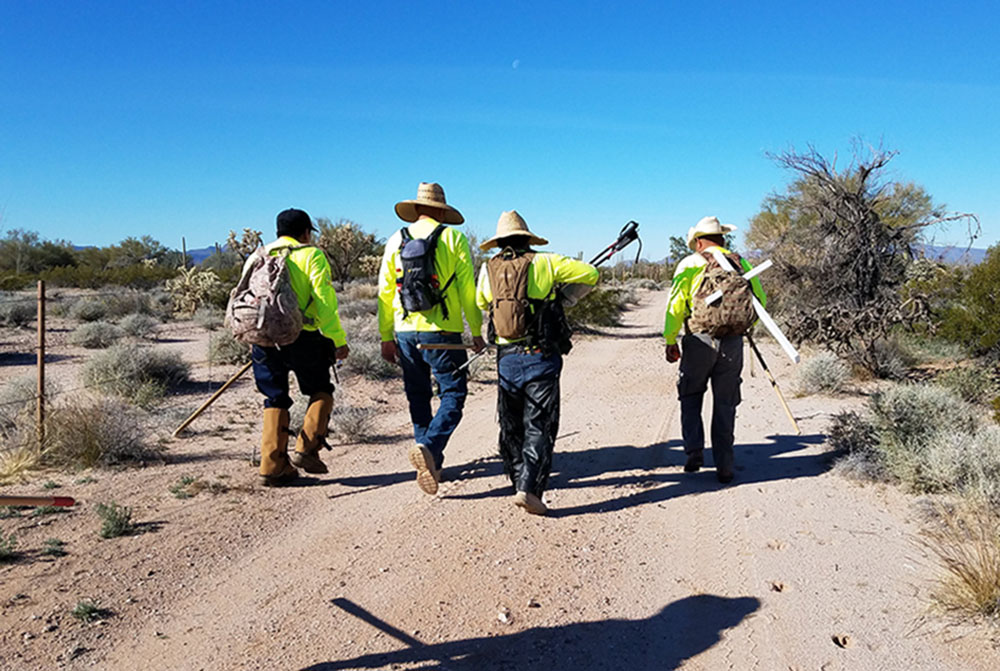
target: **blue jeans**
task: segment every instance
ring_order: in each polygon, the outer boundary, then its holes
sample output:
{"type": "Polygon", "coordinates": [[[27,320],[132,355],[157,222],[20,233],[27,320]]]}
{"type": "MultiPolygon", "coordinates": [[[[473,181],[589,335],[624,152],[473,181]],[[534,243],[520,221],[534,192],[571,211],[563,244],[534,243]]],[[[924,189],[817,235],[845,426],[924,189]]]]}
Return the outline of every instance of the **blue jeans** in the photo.
{"type": "Polygon", "coordinates": [[[411,331],[397,333],[397,352],[403,375],[405,393],[408,401],[415,441],[424,445],[434,456],[438,468],[442,467],[444,450],[451,435],[461,420],[467,391],[467,371],[458,372],[458,368],[468,360],[466,350],[417,350],[417,344],[461,344],[461,335],[456,333],[411,331]],[[431,379],[432,373],[438,384],[440,404],[436,413],[432,413],[431,402],[433,394],[431,379]]]}

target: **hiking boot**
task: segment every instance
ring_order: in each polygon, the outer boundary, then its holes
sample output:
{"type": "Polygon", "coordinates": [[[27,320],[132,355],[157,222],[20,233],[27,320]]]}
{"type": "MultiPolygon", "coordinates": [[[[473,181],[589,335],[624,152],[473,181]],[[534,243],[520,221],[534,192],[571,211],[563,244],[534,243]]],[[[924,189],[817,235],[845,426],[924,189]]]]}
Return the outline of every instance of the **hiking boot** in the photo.
{"type": "Polygon", "coordinates": [[[324,474],[329,472],[327,466],[318,458],[318,451],[323,444],[328,431],[328,424],[333,405],[332,395],[322,392],[311,396],[308,408],[303,422],[303,426],[297,437],[295,452],[291,457],[291,462],[311,474],[324,474]]]}
{"type": "Polygon", "coordinates": [[[541,499],[533,493],[522,491],[518,491],[515,495],[514,500],[514,504],[524,509],[529,513],[536,515],[546,515],[548,511],[547,507],[541,499]]]}
{"type": "Polygon", "coordinates": [[[417,483],[421,490],[427,494],[432,495],[436,494],[440,480],[440,473],[437,467],[433,456],[427,447],[418,443],[409,449],[408,455],[410,462],[417,471],[416,478],[417,483]]]}
{"type": "Polygon", "coordinates": [[[290,463],[286,462],[284,468],[276,474],[259,474],[259,483],[265,487],[277,487],[286,486],[294,483],[297,479],[299,475],[298,471],[290,463]]]}
{"type": "Polygon", "coordinates": [[[296,467],[301,468],[306,472],[312,474],[325,474],[329,472],[327,467],[315,453],[306,453],[296,451],[291,454],[289,458],[292,465],[296,467]]]}
{"type": "Polygon", "coordinates": [[[734,478],[734,474],[733,470],[729,469],[717,469],[717,478],[719,482],[723,484],[727,484],[731,482],[734,478]]]}
{"type": "Polygon", "coordinates": [[[698,472],[704,463],[703,453],[698,452],[696,453],[690,453],[687,458],[684,468],[684,472],[691,473],[698,472]]]}

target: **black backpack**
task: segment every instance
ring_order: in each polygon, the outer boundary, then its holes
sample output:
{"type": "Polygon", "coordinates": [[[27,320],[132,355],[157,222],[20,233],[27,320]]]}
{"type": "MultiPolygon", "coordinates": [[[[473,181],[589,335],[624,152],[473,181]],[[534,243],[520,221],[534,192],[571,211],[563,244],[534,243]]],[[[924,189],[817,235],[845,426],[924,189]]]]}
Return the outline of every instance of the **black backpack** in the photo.
{"type": "Polygon", "coordinates": [[[397,278],[397,286],[405,319],[411,312],[423,312],[431,309],[436,305],[441,305],[444,318],[448,320],[448,313],[444,298],[444,294],[454,279],[454,273],[442,287],[439,281],[434,262],[437,243],[445,228],[445,225],[438,225],[427,238],[413,238],[407,227],[401,229],[400,261],[403,274],[397,278]]]}

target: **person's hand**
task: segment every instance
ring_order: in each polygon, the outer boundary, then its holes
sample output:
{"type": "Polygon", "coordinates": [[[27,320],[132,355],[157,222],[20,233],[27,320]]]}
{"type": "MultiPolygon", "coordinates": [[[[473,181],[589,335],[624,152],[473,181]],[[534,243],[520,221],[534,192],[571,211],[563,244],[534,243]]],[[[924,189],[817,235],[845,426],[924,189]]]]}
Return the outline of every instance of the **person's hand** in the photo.
{"type": "Polygon", "coordinates": [[[665,354],[667,362],[672,363],[677,362],[680,358],[680,347],[676,344],[666,345],[665,354]]]}
{"type": "Polygon", "coordinates": [[[483,338],[479,336],[472,337],[472,344],[471,349],[477,354],[481,352],[486,348],[486,344],[483,338]]]}
{"type": "Polygon", "coordinates": [[[397,364],[397,349],[394,341],[383,341],[381,344],[381,355],[384,360],[392,364],[397,364]]]}
{"type": "Polygon", "coordinates": [[[335,353],[335,360],[340,361],[345,359],[348,357],[350,350],[349,346],[346,344],[336,348],[335,353]]]}

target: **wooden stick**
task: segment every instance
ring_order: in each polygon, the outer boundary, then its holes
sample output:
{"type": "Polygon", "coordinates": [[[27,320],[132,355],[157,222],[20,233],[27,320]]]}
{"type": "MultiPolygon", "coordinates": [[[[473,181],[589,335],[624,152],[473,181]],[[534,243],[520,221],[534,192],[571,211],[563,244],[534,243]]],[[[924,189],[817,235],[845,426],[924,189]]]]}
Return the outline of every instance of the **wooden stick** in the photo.
{"type": "Polygon", "coordinates": [[[795,430],[796,435],[801,435],[801,431],[776,381],[769,369],[764,359],[758,349],[752,337],[748,334],[746,337],[751,348],[759,361],[780,401],[782,406],[793,426],[795,430]]]}
{"type": "Polygon", "coordinates": [[[75,500],[70,497],[37,497],[15,496],[0,496],[0,505],[7,506],[34,506],[39,507],[43,506],[62,507],[71,507],[75,505],[75,500]]]}
{"type": "Polygon", "coordinates": [[[224,392],[244,374],[252,366],[252,361],[247,363],[236,373],[190,416],[172,433],[175,438],[201,414],[224,392]]]}
{"type": "Polygon", "coordinates": [[[36,433],[39,449],[43,447],[45,439],[45,316],[45,281],[39,280],[37,286],[37,357],[36,361],[37,371],[36,433]]]}

